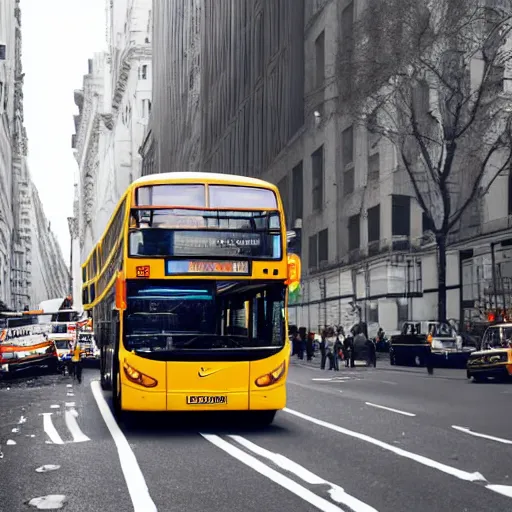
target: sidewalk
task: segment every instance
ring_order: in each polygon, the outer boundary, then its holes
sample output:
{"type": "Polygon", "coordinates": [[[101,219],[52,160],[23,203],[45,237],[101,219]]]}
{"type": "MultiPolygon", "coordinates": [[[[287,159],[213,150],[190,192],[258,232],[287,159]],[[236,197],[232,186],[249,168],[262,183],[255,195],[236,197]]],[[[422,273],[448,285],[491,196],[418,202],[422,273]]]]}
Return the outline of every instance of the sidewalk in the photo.
{"type": "MultiPolygon", "coordinates": [[[[427,371],[425,367],[403,366],[392,366],[389,361],[389,356],[385,353],[377,353],[377,364],[376,368],[372,367],[367,367],[365,362],[361,361],[355,361],[356,368],[345,367],[345,361],[339,361],[339,370],[348,372],[377,371],[385,371],[405,373],[412,373],[420,375],[427,375],[427,371]]],[[[446,368],[434,368],[434,376],[450,379],[466,379],[466,370],[446,368]]],[[[312,361],[300,360],[295,356],[291,356],[291,365],[305,367],[313,369],[320,369],[320,364],[321,358],[319,353],[312,361]]],[[[328,361],[326,366],[328,369],[328,361]]]]}

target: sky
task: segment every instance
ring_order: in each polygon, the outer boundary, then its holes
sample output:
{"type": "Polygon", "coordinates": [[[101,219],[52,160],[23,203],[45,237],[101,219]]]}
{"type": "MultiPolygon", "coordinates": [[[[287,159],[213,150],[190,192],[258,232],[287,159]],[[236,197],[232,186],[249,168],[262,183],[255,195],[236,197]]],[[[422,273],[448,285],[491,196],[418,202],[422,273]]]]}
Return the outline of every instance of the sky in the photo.
{"type": "Polygon", "coordinates": [[[73,212],[73,189],[78,167],[71,146],[71,136],[75,132],[73,116],[79,112],[74,102],[73,90],[82,88],[83,76],[88,71],[88,59],[105,48],[105,7],[108,0],[21,0],[22,20],[22,62],[25,74],[24,91],[24,117],[28,140],[28,163],[32,179],[38,190],[47,217],[62,249],[65,262],[69,265],[70,240],[67,219],[73,212]]]}

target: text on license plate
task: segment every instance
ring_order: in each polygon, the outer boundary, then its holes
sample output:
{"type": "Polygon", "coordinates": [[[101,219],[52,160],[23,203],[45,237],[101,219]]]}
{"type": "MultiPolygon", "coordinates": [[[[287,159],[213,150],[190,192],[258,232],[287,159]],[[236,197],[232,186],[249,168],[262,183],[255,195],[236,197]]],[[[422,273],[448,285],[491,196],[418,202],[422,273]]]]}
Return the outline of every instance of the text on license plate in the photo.
{"type": "Polygon", "coordinates": [[[208,404],[227,404],[227,396],[187,396],[187,404],[197,405],[208,404]]]}

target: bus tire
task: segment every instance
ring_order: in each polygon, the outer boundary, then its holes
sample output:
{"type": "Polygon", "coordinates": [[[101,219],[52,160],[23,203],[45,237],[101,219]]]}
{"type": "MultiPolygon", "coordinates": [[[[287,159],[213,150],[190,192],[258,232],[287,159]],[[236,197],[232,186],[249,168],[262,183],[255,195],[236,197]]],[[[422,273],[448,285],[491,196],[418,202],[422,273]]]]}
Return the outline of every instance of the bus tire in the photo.
{"type": "Polygon", "coordinates": [[[253,411],[255,422],[258,426],[267,426],[271,424],[274,420],[275,416],[277,412],[276,410],[267,410],[263,411],[253,411]]]}
{"type": "Polygon", "coordinates": [[[111,391],[112,389],[111,382],[108,382],[108,381],[105,376],[106,358],[105,351],[103,347],[102,347],[101,351],[100,360],[100,382],[101,388],[105,391],[111,391]]]}
{"type": "Polygon", "coordinates": [[[118,390],[120,378],[119,369],[119,363],[116,356],[113,362],[113,369],[111,377],[112,398],[114,415],[118,420],[121,419],[122,413],[122,402],[121,391],[119,388],[118,390]]]}

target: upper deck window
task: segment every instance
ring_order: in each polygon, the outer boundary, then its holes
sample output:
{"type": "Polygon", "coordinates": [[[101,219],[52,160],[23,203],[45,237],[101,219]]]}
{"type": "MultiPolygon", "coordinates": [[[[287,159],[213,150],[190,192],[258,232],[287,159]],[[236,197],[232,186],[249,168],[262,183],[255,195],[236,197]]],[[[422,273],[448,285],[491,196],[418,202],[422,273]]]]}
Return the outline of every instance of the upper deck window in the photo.
{"type": "Polygon", "coordinates": [[[277,209],[277,199],[275,194],[272,190],[261,188],[224,185],[209,185],[209,198],[210,202],[209,206],[213,208],[246,208],[269,209],[277,209]]]}
{"type": "Polygon", "coordinates": [[[198,184],[174,184],[170,185],[158,185],[146,186],[138,188],[136,192],[136,204],[139,206],[184,206],[205,207],[205,190],[204,185],[198,184]]]}

